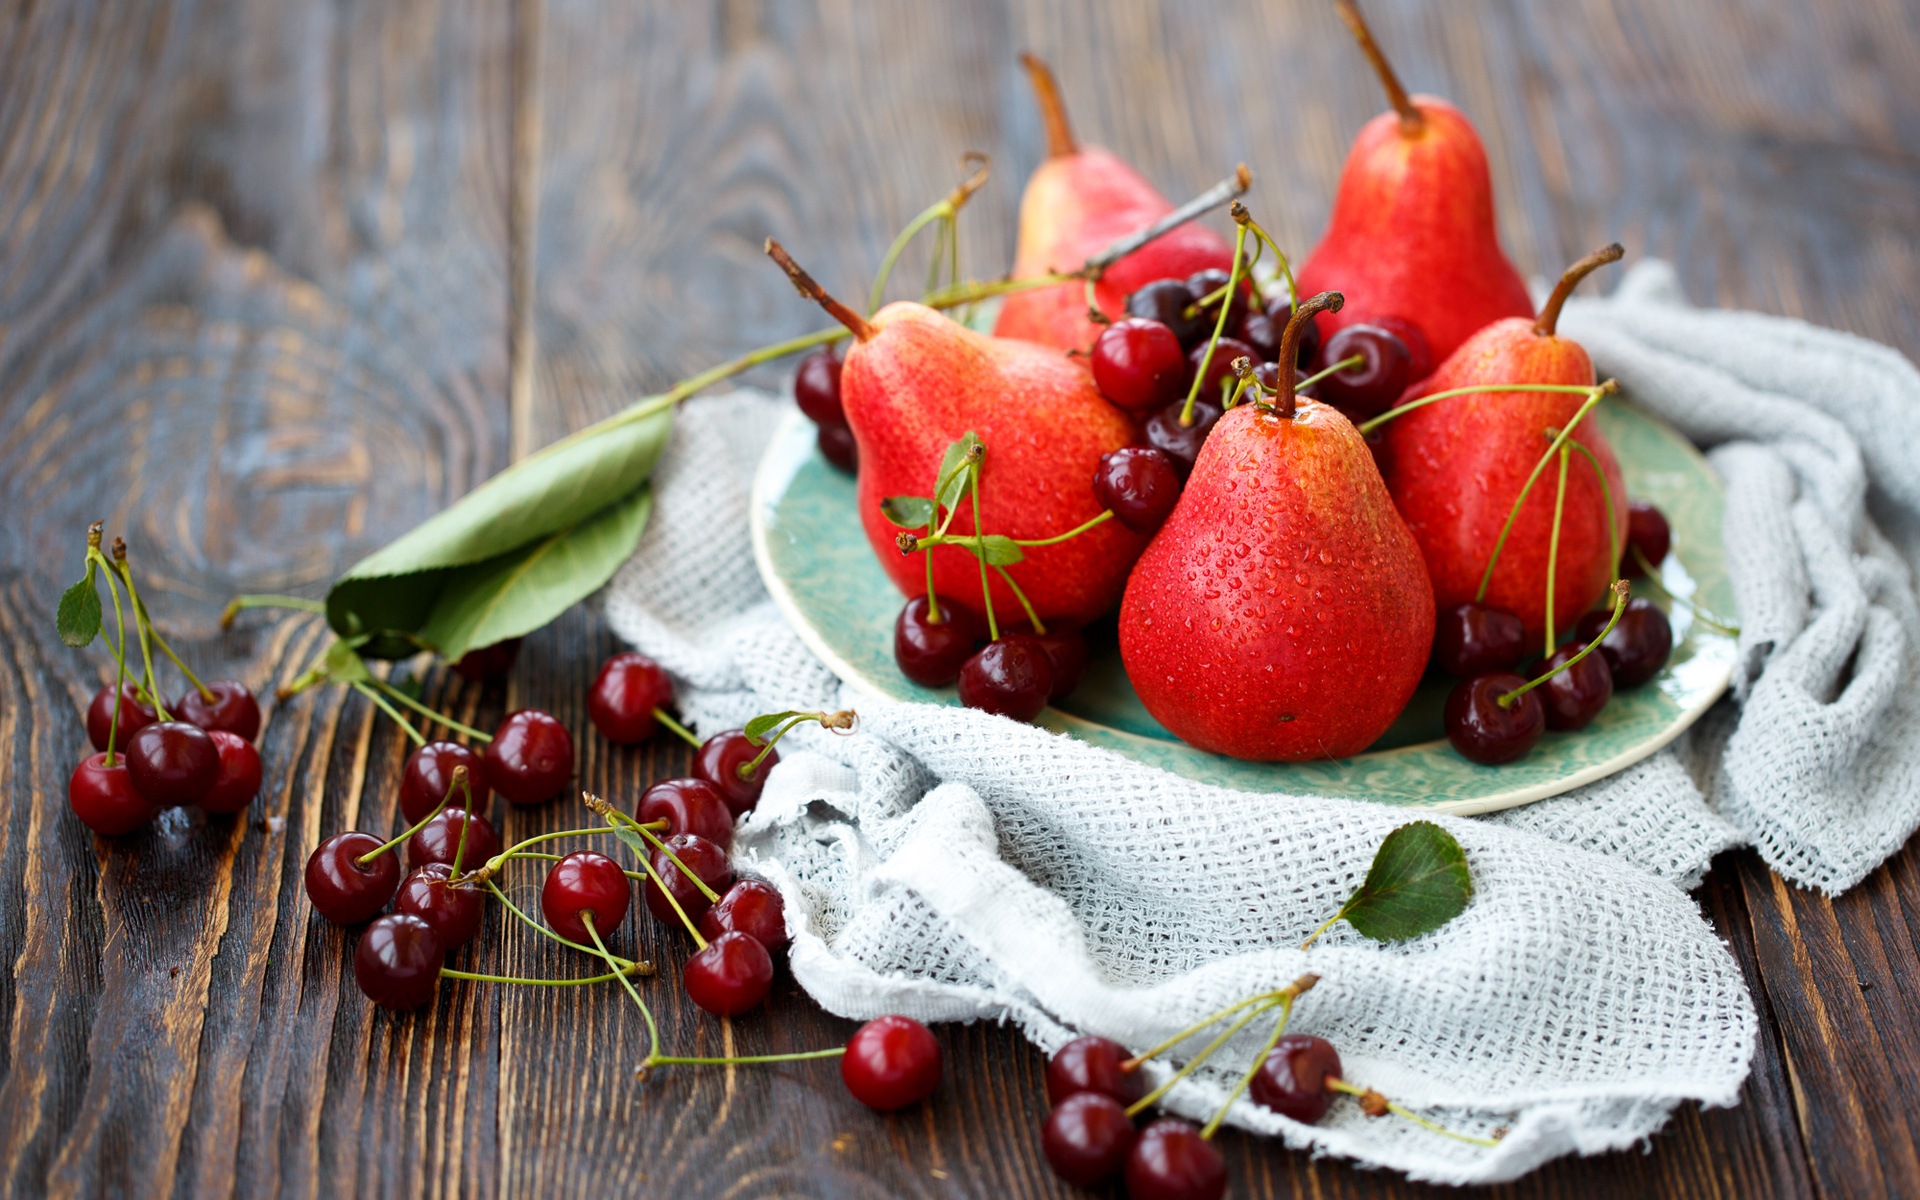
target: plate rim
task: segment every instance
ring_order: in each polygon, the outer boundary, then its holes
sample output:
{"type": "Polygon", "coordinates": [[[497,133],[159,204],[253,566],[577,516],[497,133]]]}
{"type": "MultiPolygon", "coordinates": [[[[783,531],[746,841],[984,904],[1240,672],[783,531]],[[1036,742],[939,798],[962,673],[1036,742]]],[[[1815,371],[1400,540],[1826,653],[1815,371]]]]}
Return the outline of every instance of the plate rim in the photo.
{"type": "MultiPolygon", "coordinates": [[[[756,568],[769,595],[782,616],[803,642],[842,682],[861,694],[888,703],[917,703],[891,695],[840,656],[803,615],[784,578],[774,569],[765,514],[770,503],[777,458],[794,439],[797,426],[811,424],[802,412],[789,407],[775,430],[757,464],[749,495],[749,533],[756,568]]],[[[1361,800],[1405,810],[1467,816],[1503,811],[1558,796],[1621,772],[1667,747],[1725,695],[1731,683],[1734,656],[1727,656],[1710,684],[1701,688],[1693,703],[1682,708],[1669,727],[1622,752],[1557,779],[1471,799],[1399,804],[1378,800],[1361,800]]],[[[1069,728],[1081,724],[1123,739],[1139,739],[1143,735],[1101,724],[1049,706],[1048,711],[1069,728]]],[[[1676,439],[1716,484],[1717,475],[1704,455],[1683,435],[1676,439]]],[[[1078,739],[1084,744],[1127,757],[1141,767],[1187,779],[1163,767],[1126,756],[1124,751],[1078,739]]],[[[1396,754],[1406,749],[1435,746],[1445,739],[1350,756],[1354,759],[1396,754]]],[[[1290,795],[1284,790],[1256,793],[1228,785],[1189,780],[1207,786],[1254,795],[1290,795]]],[[[1643,417],[1658,422],[1658,416],[1639,410],[1643,417]]]]}

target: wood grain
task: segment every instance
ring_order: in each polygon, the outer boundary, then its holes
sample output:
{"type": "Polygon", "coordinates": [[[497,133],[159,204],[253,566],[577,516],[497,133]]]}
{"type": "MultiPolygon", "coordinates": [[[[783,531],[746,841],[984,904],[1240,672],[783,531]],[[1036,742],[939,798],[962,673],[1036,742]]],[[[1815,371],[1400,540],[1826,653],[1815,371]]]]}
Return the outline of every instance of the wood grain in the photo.
{"type": "MultiPolygon", "coordinates": [[[[48,612],[93,518],[127,534],[162,619],[197,664],[271,694],[325,644],[313,617],[254,612],[223,636],[212,618],[233,591],[308,591],[525,450],[717,359],[818,324],[758,250],[775,233],[834,291],[857,297],[896,227],[955,181],[962,150],[992,153],[997,177],[967,211],[962,257],[973,274],[997,274],[1010,256],[1020,184],[1044,146],[1014,55],[1032,48],[1057,67],[1081,135],[1122,152],[1174,197],[1248,161],[1261,220],[1304,252],[1323,220],[1349,137],[1382,103],[1329,6],[1317,0],[936,5],[817,3],[613,4],[582,0],[119,1],[0,8],[0,638],[0,1192],[10,1195],[553,1195],[1064,1196],[1038,1150],[1042,1061],[1005,1028],[940,1028],[948,1076],[932,1106],[883,1119],[857,1108],[826,1064],[633,1076],[645,1028],[617,989],[446,988],[434,1008],[398,1018],[369,1008],[349,977],[351,937],[313,916],[299,880],[306,853],[326,832],[392,828],[404,737],[359,700],[327,691],[268,706],[263,796],[241,820],[177,814],[114,843],[88,837],[64,806],[65,777],[85,742],[77,716],[103,669],[53,639],[48,612]]],[[[1544,276],[1607,237],[1674,261],[1695,298],[1798,315],[1920,350],[1920,8],[1911,1],[1369,0],[1368,10],[1409,84],[1459,101],[1486,134],[1508,246],[1523,270],[1544,276]]],[[[1727,856],[1697,895],[1745,971],[1763,1022],[1752,1075],[1736,1109],[1682,1112],[1641,1152],[1559,1162],[1497,1193],[1508,1196],[1836,1197],[1920,1192],[1915,851],[1908,850],[1839,901],[1793,892],[1745,852],[1727,856]]],[[[675,744],[615,750],[590,733],[581,697],[613,638],[579,611],[529,639],[511,679],[484,687],[417,663],[427,700],[482,728],[525,704],[551,709],[577,732],[581,784],[623,802],[688,764],[675,744]]],[[[700,1017],[679,996],[684,939],[641,917],[614,940],[661,965],[645,992],[674,1047],[752,1053],[834,1044],[852,1030],[782,981],[765,1010],[728,1024],[700,1017]]],[[[1236,1194],[1348,1197],[1441,1193],[1226,1134],[1236,1194]]],[[[516,973],[586,972],[495,912],[459,965],[516,973]]],[[[498,812],[507,837],[569,826],[578,808],[498,812]]]]}

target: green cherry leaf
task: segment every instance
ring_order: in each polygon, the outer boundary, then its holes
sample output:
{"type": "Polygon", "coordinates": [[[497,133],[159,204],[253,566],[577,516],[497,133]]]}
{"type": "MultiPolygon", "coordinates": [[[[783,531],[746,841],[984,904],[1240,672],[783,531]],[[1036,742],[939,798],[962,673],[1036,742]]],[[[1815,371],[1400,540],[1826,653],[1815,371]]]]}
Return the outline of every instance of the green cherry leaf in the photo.
{"type": "Polygon", "coordinates": [[[365,642],[365,637],[333,641],[322,656],[321,665],[326,680],[339,683],[364,682],[372,678],[358,648],[365,642]]]}
{"type": "Polygon", "coordinates": [[[1363,935],[1381,942],[1406,940],[1436,930],[1464,910],[1472,895],[1472,882],[1465,855],[1455,838],[1438,824],[1420,820],[1395,829],[1382,841],[1364,882],[1342,908],[1340,914],[1363,935]]]}
{"type": "Polygon", "coordinates": [[[1020,562],[1024,557],[1023,549],[1011,538],[1005,535],[985,535],[979,539],[981,551],[988,565],[1005,566],[1020,562]]]}
{"type": "Polygon", "coordinates": [[[768,734],[790,719],[806,717],[816,717],[818,713],[808,710],[791,710],[759,715],[748,721],[744,727],[743,732],[750,742],[756,745],[763,745],[768,734]]]}
{"type": "Polygon", "coordinates": [[[936,482],[934,501],[942,508],[952,509],[966,493],[970,472],[970,459],[980,442],[976,434],[970,430],[946,448],[936,482]]]}
{"type": "Polygon", "coordinates": [[[639,833],[617,820],[610,820],[607,825],[614,836],[631,850],[642,864],[650,860],[652,848],[639,833]]]}
{"type": "Polygon", "coordinates": [[[881,505],[883,515],[894,525],[905,528],[921,528],[931,524],[936,509],[932,499],[923,497],[897,496],[885,498],[881,505]]]}
{"type": "Polygon", "coordinates": [[[73,584],[62,594],[57,607],[56,620],[59,636],[69,647],[80,648],[89,645],[100,632],[102,621],[102,607],[97,588],[95,563],[89,558],[83,578],[73,584]]]}

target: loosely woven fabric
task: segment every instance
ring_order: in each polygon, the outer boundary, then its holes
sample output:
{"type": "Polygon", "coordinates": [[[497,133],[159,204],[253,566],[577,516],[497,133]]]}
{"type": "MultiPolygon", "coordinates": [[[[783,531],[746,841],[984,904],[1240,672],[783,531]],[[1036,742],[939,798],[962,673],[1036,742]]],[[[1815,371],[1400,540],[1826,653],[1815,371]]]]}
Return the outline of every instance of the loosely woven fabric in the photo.
{"type": "MultiPolygon", "coordinates": [[[[1580,791],[1484,819],[1439,818],[1466,849],[1477,891],[1467,911],[1434,934],[1387,947],[1339,925],[1308,952],[1296,947],[1359,883],[1382,836],[1407,818],[1404,810],[1351,801],[1226,791],[1169,775],[1061,736],[973,710],[861,700],[857,735],[796,730],[735,847],[742,867],[776,882],[788,900],[794,977],[826,1009],[858,1019],[898,1011],[929,1020],[1011,1020],[1044,1051],[1090,1032],[1142,1049],[1223,1005],[1316,971],[1322,980],[1297,1006],[1290,1028],[1330,1038],[1350,1076],[1462,1132],[1507,1131],[1496,1148],[1471,1147],[1340,1101],[1320,1125],[1300,1126],[1242,1099],[1229,1121],[1298,1146],[1453,1184],[1510,1179],[1557,1155],[1626,1147],[1657,1131],[1680,1101],[1733,1104],[1750,1063],[1757,1021],[1736,965],[1687,894],[1720,849],[1750,843],[1796,884],[1846,888],[1899,846],[1920,818],[1920,725],[1913,711],[1920,632],[1909,565],[1920,552],[1920,375],[1887,348],[1776,317],[1687,309],[1667,267],[1647,263],[1609,300],[1571,304],[1562,322],[1626,394],[1707,447],[1727,486],[1726,544],[1743,632],[1734,694],[1666,752],[1580,791]]],[[[703,732],[739,724],[759,711],[837,706],[855,700],[785,624],[759,585],[746,529],[752,475],[784,400],[746,392],[689,403],[658,471],[656,514],[636,554],[603,596],[612,627],[675,673],[682,711],[703,732]]],[[[1209,1116],[1272,1027],[1256,1023],[1168,1097],[1167,1108],[1198,1120],[1209,1116]]]]}

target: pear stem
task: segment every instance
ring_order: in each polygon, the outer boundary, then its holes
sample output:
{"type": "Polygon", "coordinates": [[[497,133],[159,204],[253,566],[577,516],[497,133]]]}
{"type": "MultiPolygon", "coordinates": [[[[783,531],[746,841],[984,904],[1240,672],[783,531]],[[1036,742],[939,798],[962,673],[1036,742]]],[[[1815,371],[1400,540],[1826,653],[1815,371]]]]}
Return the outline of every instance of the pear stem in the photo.
{"type": "Polygon", "coordinates": [[[1086,261],[1076,275],[1098,277],[1114,263],[1167,233],[1243,195],[1250,189],[1252,177],[1245,163],[1237,164],[1233,178],[1223,180],[1143,229],[1116,240],[1099,253],[1086,261]]]}
{"type": "Polygon", "coordinates": [[[1616,242],[1601,247],[1577,261],[1564,272],[1537,316],[1533,329],[1537,335],[1545,337],[1554,336],[1559,316],[1566,299],[1583,279],[1601,266],[1618,261],[1624,256],[1624,247],[1616,242]]]}
{"type": "Polygon", "coordinates": [[[1056,80],[1047,63],[1031,53],[1022,53],[1020,60],[1027,72],[1046,126],[1049,159],[1060,159],[1077,153],[1078,147],[1073,136],[1056,80]]]}
{"type": "Polygon", "coordinates": [[[1399,115],[1403,136],[1419,135],[1425,124],[1425,117],[1413,103],[1393,68],[1374,38],[1371,31],[1354,0],[1336,0],[1336,7],[1378,75],[1392,106],[1399,115]]]}
{"type": "Polygon", "coordinates": [[[866,342],[876,335],[877,329],[863,317],[827,293],[804,269],[799,266],[776,240],[769,236],[764,245],[765,251],[787,274],[801,295],[816,302],[839,322],[847,327],[859,341],[866,342]]]}
{"type": "Polygon", "coordinates": [[[1280,417],[1291,420],[1296,412],[1297,361],[1299,344],[1306,323],[1322,311],[1337,312],[1344,306],[1344,296],[1338,292],[1322,292],[1297,305],[1284,330],[1280,345],[1277,375],[1276,406],[1280,417]]]}

